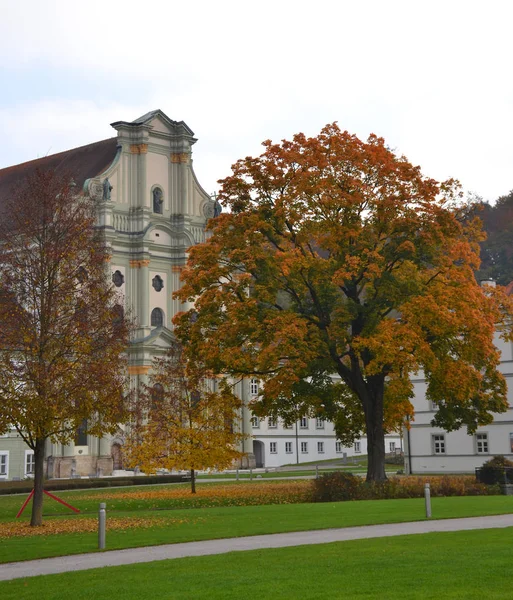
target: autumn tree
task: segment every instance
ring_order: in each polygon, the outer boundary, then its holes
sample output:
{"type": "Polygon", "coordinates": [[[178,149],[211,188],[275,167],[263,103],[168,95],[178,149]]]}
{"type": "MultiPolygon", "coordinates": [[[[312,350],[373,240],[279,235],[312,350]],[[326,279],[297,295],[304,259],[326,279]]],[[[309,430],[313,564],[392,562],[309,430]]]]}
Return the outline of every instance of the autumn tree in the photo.
{"type": "Polygon", "coordinates": [[[217,373],[257,376],[265,382],[257,411],[278,413],[304,394],[320,415],[334,419],[338,436],[346,441],[365,433],[368,441],[368,480],[384,480],[384,435],[412,415],[410,374],[423,369],[428,383],[427,395],[438,407],[435,423],[449,430],[466,425],[470,432],[492,420],[492,413],[506,410],[506,384],[498,369],[499,354],[492,341],[496,325],[506,325],[510,304],[500,288],[484,293],[472,275],[479,265],[480,223],[475,219],[465,222],[458,208],[459,188],[453,180],[440,183],[426,177],[403,157],[397,156],[374,134],[365,142],[333,125],[326,126],[316,138],[299,134],[280,144],[265,142],[262,156],[239,160],[223,184],[219,199],[229,210],[210,222],[211,238],[192,249],[178,297],[183,301],[194,301],[197,318],[191,319],[191,310],[177,317],[177,336],[188,341],[188,355],[204,362],[217,373]]]}
{"type": "Polygon", "coordinates": [[[13,427],[34,452],[35,472],[31,525],[40,525],[42,521],[45,445],[49,441],[66,444],[74,439],[78,428],[86,421],[88,434],[99,435],[114,431],[123,418],[126,369],[125,351],[128,344],[129,325],[118,304],[119,300],[107,276],[108,253],[100,230],[95,227],[95,205],[93,200],[78,194],[70,176],[61,176],[52,171],[36,171],[3,206],[4,214],[0,226],[0,434],[13,427]]]}
{"type": "Polygon", "coordinates": [[[195,471],[210,468],[224,469],[230,466],[243,454],[237,449],[244,436],[237,430],[241,405],[240,399],[233,393],[228,381],[211,377],[196,363],[190,363],[186,360],[181,346],[177,343],[172,345],[164,357],[155,359],[148,384],[139,391],[133,421],[128,431],[124,452],[128,464],[139,467],[146,473],[154,473],[159,469],[189,470],[191,475],[191,492],[195,493],[195,471]]]}

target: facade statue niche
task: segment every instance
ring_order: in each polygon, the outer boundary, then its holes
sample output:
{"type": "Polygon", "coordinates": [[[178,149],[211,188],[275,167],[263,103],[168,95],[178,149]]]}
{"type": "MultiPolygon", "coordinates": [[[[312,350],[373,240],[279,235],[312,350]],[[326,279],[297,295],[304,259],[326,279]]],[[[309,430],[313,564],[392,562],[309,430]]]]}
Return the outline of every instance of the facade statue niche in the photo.
{"type": "Polygon", "coordinates": [[[111,192],[113,188],[108,179],[109,178],[105,178],[103,182],[103,200],[106,201],[111,200],[111,192]]]}

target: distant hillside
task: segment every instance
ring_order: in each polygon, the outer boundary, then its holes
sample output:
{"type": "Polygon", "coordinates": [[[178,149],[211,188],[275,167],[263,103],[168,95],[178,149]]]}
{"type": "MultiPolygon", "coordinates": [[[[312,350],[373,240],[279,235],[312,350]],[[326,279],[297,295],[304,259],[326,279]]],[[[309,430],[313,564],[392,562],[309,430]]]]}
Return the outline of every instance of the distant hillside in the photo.
{"type": "Polygon", "coordinates": [[[483,222],[483,228],[487,233],[488,239],[481,243],[481,268],[475,275],[479,279],[495,278],[498,284],[505,285],[513,281],[513,190],[506,196],[500,197],[494,206],[487,203],[481,203],[478,210],[472,211],[479,216],[483,222]]]}

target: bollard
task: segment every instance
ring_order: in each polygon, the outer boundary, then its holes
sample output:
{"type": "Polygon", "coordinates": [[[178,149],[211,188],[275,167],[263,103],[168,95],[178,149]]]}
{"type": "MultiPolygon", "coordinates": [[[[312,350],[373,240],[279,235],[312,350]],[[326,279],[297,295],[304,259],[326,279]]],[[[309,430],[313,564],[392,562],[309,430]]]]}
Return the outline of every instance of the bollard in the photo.
{"type": "Polygon", "coordinates": [[[98,522],[98,549],[105,549],[106,537],[106,503],[100,503],[99,507],[98,522]]]}
{"type": "Polygon", "coordinates": [[[238,482],[239,478],[239,469],[237,469],[236,472],[236,479],[238,482]]]}
{"type": "Polygon", "coordinates": [[[250,471],[250,481],[252,481],[253,472],[251,468],[250,471]]]}
{"type": "Polygon", "coordinates": [[[431,518],[432,514],[431,507],[430,486],[430,484],[426,482],[424,491],[425,493],[425,500],[426,518],[431,518]]]}
{"type": "Polygon", "coordinates": [[[319,468],[317,464],[316,466],[316,479],[320,478],[319,477],[319,468]]]}

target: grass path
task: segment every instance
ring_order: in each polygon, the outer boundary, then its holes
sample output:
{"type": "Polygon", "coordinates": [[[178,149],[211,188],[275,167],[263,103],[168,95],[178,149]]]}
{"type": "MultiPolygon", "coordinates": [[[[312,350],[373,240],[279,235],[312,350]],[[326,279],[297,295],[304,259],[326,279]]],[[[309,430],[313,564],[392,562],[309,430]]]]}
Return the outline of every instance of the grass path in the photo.
{"type": "Polygon", "coordinates": [[[210,598],[208,600],[250,598],[290,600],[299,598],[307,600],[334,599],[436,599],[511,599],[511,564],[513,559],[512,528],[501,529],[430,534],[353,541],[320,545],[256,551],[165,561],[16,580],[0,583],[0,597],[4,600],[21,600],[38,597],[48,600],[68,599],[71,593],[74,600],[94,598],[123,598],[127,600],[150,597],[154,600],[210,598]]]}

